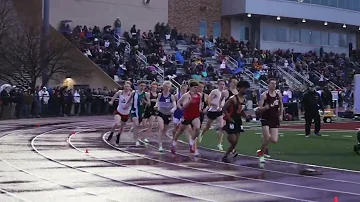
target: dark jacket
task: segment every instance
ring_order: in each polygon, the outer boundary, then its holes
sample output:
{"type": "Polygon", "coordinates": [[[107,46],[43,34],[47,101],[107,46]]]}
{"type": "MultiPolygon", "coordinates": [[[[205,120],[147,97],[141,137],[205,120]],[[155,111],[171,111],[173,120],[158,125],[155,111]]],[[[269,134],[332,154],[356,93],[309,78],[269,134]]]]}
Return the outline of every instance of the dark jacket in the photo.
{"type": "Polygon", "coordinates": [[[320,95],[315,91],[306,91],[301,102],[301,111],[309,114],[318,113],[318,111],[319,109],[324,110],[324,106],[320,95]]]}

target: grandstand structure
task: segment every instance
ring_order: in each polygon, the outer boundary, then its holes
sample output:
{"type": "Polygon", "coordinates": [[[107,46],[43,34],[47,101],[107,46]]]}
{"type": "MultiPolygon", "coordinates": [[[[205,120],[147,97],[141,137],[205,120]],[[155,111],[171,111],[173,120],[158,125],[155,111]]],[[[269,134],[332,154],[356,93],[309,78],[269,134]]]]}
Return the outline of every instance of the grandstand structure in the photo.
{"type": "MultiPolygon", "coordinates": [[[[130,78],[134,80],[145,79],[162,81],[170,79],[176,88],[192,76],[209,82],[234,75],[251,83],[252,89],[266,90],[267,75],[271,74],[283,79],[290,88],[295,89],[307,84],[319,85],[319,81],[325,81],[332,91],[351,85],[352,75],[357,72],[349,72],[350,66],[357,70],[357,54],[353,57],[352,52],[357,49],[360,29],[357,20],[360,16],[360,3],[355,0],[306,0],[302,1],[294,0],[154,0],[147,1],[139,0],[114,0],[110,1],[74,0],[63,1],[50,1],[50,13],[51,35],[55,35],[61,40],[73,42],[72,56],[84,64],[91,74],[84,79],[81,75],[72,75],[70,87],[76,85],[88,85],[92,88],[107,86],[115,89],[120,81],[130,78]],[[169,29],[156,36],[144,38],[142,33],[154,32],[156,23],[168,24],[169,29]],[[93,28],[99,26],[102,34],[87,37],[88,28],[93,28]],[[117,17],[121,20],[121,29],[119,33],[115,31],[114,22],[117,17]],[[110,58],[108,63],[104,64],[104,51],[110,58]],[[111,43],[113,48],[103,47],[104,41],[111,43]],[[94,54],[94,50],[97,57],[90,57],[86,53],[94,54]],[[131,34],[134,24],[137,33],[131,34]],[[114,62],[115,54],[119,55],[120,59],[116,56],[118,62],[114,62]],[[134,45],[134,36],[139,38],[134,45]],[[123,33],[130,33],[130,37],[126,37],[123,33]],[[109,27],[108,34],[103,27],[109,27]],[[74,35],[76,27],[80,32],[74,35]],[[189,57],[185,57],[186,52],[190,53],[189,57]],[[210,66],[215,68],[209,73],[210,66]],[[159,62],[165,56],[165,62],[159,62]],[[87,26],[85,34],[83,26],[87,26]],[[62,30],[67,25],[67,30],[62,30]],[[141,76],[135,74],[141,72],[141,76]]],[[[14,0],[15,9],[19,16],[41,22],[41,0],[31,0],[31,8],[20,1],[14,0]]],[[[59,79],[56,79],[51,83],[55,86],[59,79]]]]}

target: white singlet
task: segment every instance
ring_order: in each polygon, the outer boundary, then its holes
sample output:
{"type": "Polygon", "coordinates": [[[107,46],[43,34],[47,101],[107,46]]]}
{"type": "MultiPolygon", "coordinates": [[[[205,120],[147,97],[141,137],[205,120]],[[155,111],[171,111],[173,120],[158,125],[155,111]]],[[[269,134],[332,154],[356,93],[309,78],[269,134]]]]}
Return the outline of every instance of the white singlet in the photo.
{"type": "MultiPolygon", "coordinates": [[[[218,89],[214,89],[216,90],[212,90],[214,91],[210,93],[211,95],[211,93],[215,94],[215,95],[211,101],[209,102],[212,102],[219,103],[221,95],[221,91],[218,89]]],[[[210,106],[210,107],[208,111],[214,111],[212,112],[219,111],[219,104],[215,105],[217,106],[211,105],[210,106]]],[[[224,105],[222,104],[220,107],[221,107],[224,105]]]]}
{"type": "Polygon", "coordinates": [[[129,109],[124,110],[124,108],[126,104],[130,98],[131,94],[131,91],[126,95],[124,91],[121,91],[119,97],[119,101],[117,109],[118,112],[123,115],[128,115],[130,112],[131,107],[127,108],[129,109]]]}

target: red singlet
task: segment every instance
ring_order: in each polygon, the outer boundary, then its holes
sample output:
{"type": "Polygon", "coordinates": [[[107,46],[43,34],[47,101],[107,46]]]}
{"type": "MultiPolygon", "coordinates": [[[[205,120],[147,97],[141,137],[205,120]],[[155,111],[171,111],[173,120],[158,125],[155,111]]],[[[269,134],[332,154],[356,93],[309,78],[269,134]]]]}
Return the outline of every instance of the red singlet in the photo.
{"type": "Polygon", "coordinates": [[[184,120],[192,120],[200,117],[200,111],[201,95],[198,93],[191,97],[192,101],[188,106],[188,107],[184,109],[184,113],[183,116],[184,120]]]}

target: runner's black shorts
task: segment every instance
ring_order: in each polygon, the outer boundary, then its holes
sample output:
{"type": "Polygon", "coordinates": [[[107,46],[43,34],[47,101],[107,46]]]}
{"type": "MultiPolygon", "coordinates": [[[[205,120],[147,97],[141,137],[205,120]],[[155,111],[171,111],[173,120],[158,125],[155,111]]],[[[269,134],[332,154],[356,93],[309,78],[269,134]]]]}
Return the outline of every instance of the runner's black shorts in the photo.
{"type": "Polygon", "coordinates": [[[207,117],[211,120],[215,120],[219,117],[222,116],[223,112],[222,114],[222,111],[208,111],[207,113],[207,117]]]}
{"type": "Polygon", "coordinates": [[[163,121],[165,125],[170,125],[168,124],[172,121],[171,120],[172,115],[167,115],[160,112],[158,112],[158,117],[162,118],[163,121]]]}

